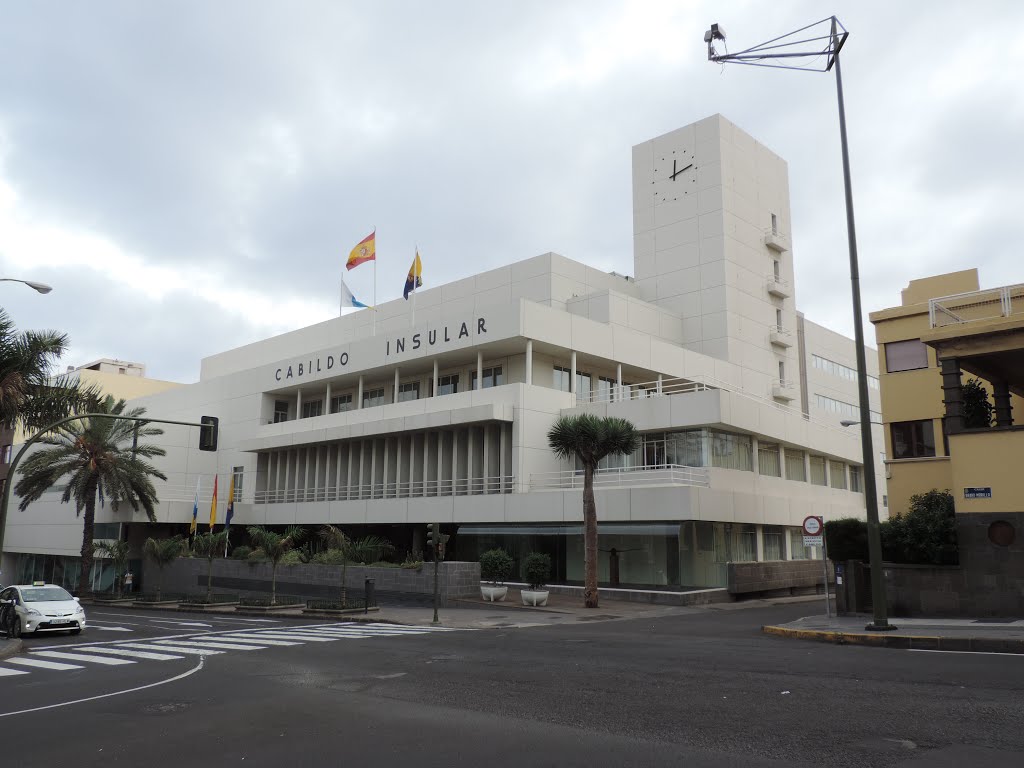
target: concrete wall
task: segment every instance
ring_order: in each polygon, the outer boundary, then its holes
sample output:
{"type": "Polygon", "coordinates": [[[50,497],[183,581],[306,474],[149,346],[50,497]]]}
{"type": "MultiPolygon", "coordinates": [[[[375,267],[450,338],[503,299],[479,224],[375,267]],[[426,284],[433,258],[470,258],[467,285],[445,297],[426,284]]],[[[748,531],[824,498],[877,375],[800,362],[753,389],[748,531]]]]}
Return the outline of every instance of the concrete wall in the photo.
{"type": "MultiPolygon", "coordinates": [[[[417,569],[369,567],[350,565],[347,570],[346,583],[352,599],[362,599],[365,579],[373,578],[379,603],[400,599],[404,600],[428,597],[433,594],[433,563],[428,563],[417,569]]],[[[277,595],[310,599],[332,599],[338,596],[341,583],[341,567],[309,564],[279,566],[277,573],[277,595]]],[[[213,588],[215,592],[245,595],[270,595],[273,568],[269,564],[227,559],[218,559],[213,561],[213,588]]],[[[442,562],[439,569],[439,591],[443,605],[453,600],[479,596],[480,563],[442,562]]],[[[198,558],[182,558],[166,567],[163,572],[162,591],[169,594],[205,594],[208,562],[198,558]]],[[[148,560],[144,566],[139,589],[147,593],[155,592],[158,578],[157,567],[148,560]]]]}

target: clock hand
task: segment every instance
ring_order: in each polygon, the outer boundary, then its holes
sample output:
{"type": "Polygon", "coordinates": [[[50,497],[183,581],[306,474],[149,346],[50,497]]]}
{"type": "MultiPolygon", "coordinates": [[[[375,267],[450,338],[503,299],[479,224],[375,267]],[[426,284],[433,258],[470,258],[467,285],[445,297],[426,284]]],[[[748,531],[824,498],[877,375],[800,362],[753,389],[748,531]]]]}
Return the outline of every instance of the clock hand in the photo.
{"type": "Polygon", "coordinates": [[[693,163],[675,172],[669,177],[673,180],[675,180],[676,176],[688,170],[693,167],[693,163]]]}

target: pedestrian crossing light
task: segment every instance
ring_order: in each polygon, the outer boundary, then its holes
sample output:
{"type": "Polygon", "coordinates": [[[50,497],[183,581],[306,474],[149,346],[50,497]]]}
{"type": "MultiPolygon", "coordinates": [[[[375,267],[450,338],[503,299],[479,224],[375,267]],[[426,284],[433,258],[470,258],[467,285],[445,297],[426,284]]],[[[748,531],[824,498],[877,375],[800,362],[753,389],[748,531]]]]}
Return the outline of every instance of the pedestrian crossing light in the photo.
{"type": "Polygon", "coordinates": [[[200,451],[216,451],[218,443],[219,421],[218,417],[208,416],[201,416],[201,427],[199,445],[200,451]]]}
{"type": "Polygon", "coordinates": [[[438,547],[440,543],[441,534],[440,533],[440,523],[434,523],[427,526],[427,546],[435,550],[436,554],[439,552],[438,547]]]}

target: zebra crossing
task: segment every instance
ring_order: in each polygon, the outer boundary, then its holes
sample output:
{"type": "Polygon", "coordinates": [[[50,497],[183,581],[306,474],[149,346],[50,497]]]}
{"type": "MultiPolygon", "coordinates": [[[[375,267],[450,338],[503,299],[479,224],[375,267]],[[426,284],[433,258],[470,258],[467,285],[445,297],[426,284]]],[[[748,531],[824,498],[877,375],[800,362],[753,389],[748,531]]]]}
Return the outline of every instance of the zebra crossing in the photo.
{"type": "Polygon", "coordinates": [[[123,641],[31,650],[26,654],[8,658],[0,663],[0,678],[15,677],[37,671],[63,672],[88,668],[94,665],[98,667],[124,666],[146,661],[161,662],[220,655],[231,652],[250,652],[264,649],[336,642],[341,640],[428,634],[461,631],[453,628],[402,625],[340,623],[325,625],[295,625],[291,627],[244,629],[132,641],[123,641]]]}

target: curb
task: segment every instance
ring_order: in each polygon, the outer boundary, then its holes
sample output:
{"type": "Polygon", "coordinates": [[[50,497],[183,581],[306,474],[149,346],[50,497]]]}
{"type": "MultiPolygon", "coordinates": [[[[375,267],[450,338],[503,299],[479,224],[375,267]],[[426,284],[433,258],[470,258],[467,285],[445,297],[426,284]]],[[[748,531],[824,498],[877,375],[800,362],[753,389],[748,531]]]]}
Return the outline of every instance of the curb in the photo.
{"type": "Polygon", "coordinates": [[[855,645],[910,650],[930,650],[995,653],[1024,654],[1024,639],[985,638],[973,637],[956,638],[936,636],[919,636],[838,632],[840,631],[801,629],[767,625],[762,627],[762,633],[781,637],[830,643],[840,645],[855,645]]]}
{"type": "Polygon", "coordinates": [[[23,649],[23,641],[20,639],[13,639],[11,640],[4,640],[0,645],[0,659],[4,659],[21,653],[23,649]]]}

